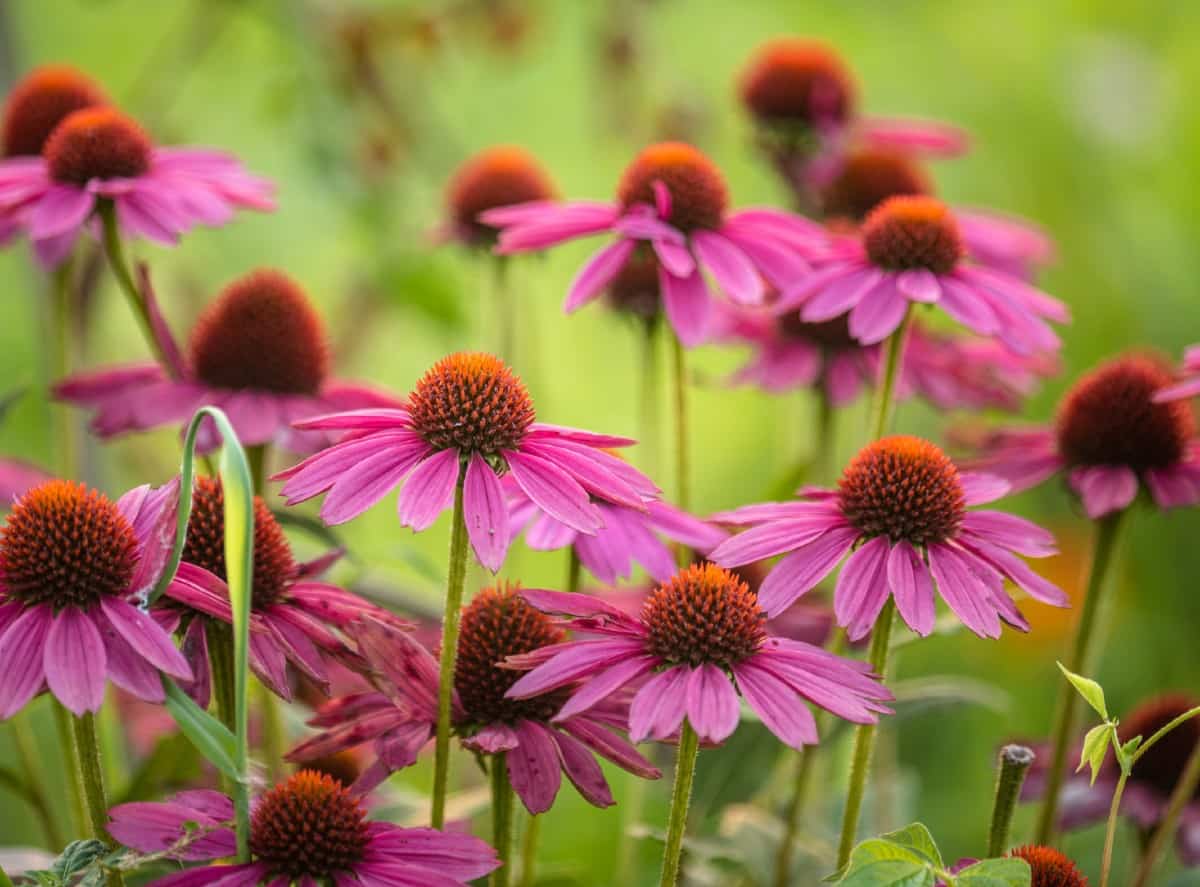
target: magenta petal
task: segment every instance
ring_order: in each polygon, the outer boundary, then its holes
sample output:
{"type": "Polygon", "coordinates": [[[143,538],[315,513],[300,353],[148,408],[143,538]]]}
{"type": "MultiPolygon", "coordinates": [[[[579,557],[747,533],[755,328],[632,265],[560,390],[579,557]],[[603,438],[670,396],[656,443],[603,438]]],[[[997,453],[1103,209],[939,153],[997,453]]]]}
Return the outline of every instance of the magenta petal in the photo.
{"type": "MultiPolygon", "coordinates": [[[[875,269],[855,266],[844,270],[837,276],[830,279],[804,306],[801,313],[802,319],[807,322],[823,322],[843,315],[858,305],[867,293],[875,289],[883,279],[882,273],[875,269]]],[[[821,271],[816,273],[831,275],[832,272],[821,271]]]]}
{"type": "Polygon", "coordinates": [[[1030,557],[1047,557],[1057,552],[1054,536],[1048,531],[1026,519],[998,511],[985,510],[966,513],[962,523],[963,531],[982,538],[995,544],[1030,557]]]}
{"type": "Polygon", "coordinates": [[[638,678],[654,669],[659,660],[646,656],[625,659],[593,676],[578,690],[573,694],[553,720],[560,721],[582,713],[625,687],[638,678]]]}
{"type": "Polygon", "coordinates": [[[523,675],[505,694],[510,698],[529,698],[569,684],[577,680],[589,678],[617,663],[644,656],[643,646],[639,641],[621,639],[617,640],[588,640],[572,642],[544,664],[523,675]]]}
{"type": "Polygon", "coordinates": [[[533,721],[520,720],[515,727],[520,740],[517,747],[506,754],[510,784],[531,814],[539,814],[548,811],[553,803],[561,783],[561,768],[557,745],[548,729],[533,721]]]}
{"type": "Polygon", "coordinates": [[[90,213],[95,203],[95,197],[86,191],[77,187],[65,185],[56,185],[48,190],[42,198],[34,204],[29,217],[29,234],[32,240],[48,240],[78,230],[90,213]]]}
{"type": "Polygon", "coordinates": [[[148,614],[115,597],[105,597],[100,600],[102,610],[109,623],[136,652],[157,668],[171,676],[186,681],[191,680],[193,676],[190,667],[169,636],[148,614]]]}
{"type": "Polygon", "coordinates": [[[452,505],[460,469],[459,452],[453,448],[438,452],[421,462],[408,478],[399,497],[398,510],[400,523],[418,532],[427,529],[441,513],[452,505]]]}
{"type": "Polygon", "coordinates": [[[472,456],[467,468],[464,485],[464,517],[470,542],[481,564],[494,573],[502,566],[510,541],[509,516],[502,487],[492,468],[477,452],[472,456]]]}
{"type": "Polygon", "coordinates": [[[511,727],[502,723],[496,723],[485,726],[467,740],[463,740],[469,747],[490,754],[511,750],[519,744],[519,734],[511,727]]]}
{"type": "Polygon", "coordinates": [[[980,636],[998,639],[1001,632],[1000,620],[995,606],[991,601],[990,584],[1002,584],[997,574],[993,580],[980,571],[975,564],[950,546],[939,544],[927,547],[927,557],[940,594],[954,612],[967,627],[980,636]]]}
{"type": "Polygon", "coordinates": [[[656,238],[651,241],[655,253],[661,265],[670,273],[678,277],[687,277],[696,271],[695,261],[685,244],[664,238],[656,238]]]}
{"type": "Polygon", "coordinates": [[[77,716],[98,710],[103,703],[107,670],[107,658],[102,637],[91,617],[75,606],[67,606],[52,619],[46,638],[43,659],[46,681],[51,691],[65,707],[77,716]]]}
{"type": "MultiPolygon", "coordinates": [[[[321,517],[327,524],[337,525],[360,515],[380,501],[400,483],[430,451],[423,441],[413,439],[366,456],[342,472],[330,488],[320,510],[321,517]]],[[[304,477],[295,477],[292,482],[303,481],[304,477]]]]}
{"type": "Polygon", "coordinates": [[[528,496],[543,510],[561,522],[583,533],[593,533],[602,523],[599,513],[591,502],[586,490],[569,474],[548,459],[513,450],[506,450],[503,454],[515,481],[528,496]]]}
{"type": "Polygon", "coordinates": [[[916,550],[906,541],[902,540],[891,547],[886,566],[887,581],[901,617],[912,630],[923,636],[927,636],[933,631],[936,615],[933,585],[927,567],[916,550]]]}
{"type": "Polygon", "coordinates": [[[1075,469],[1069,474],[1069,483],[1081,499],[1088,517],[1095,520],[1113,512],[1122,510],[1132,504],[1138,492],[1138,479],[1136,474],[1127,466],[1089,466],[1075,469]]]}
{"type": "Polygon", "coordinates": [[[739,710],[737,693],[726,674],[711,662],[690,670],[686,694],[688,720],[702,741],[721,743],[733,733],[738,724],[739,710]]]}
{"type": "Polygon", "coordinates": [[[800,748],[806,744],[817,744],[818,736],[815,720],[807,707],[797,696],[796,692],[783,681],[757,664],[756,657],[733,666],[733,670],[743,697],[771,732],[786,744],[794,748],[800,748]]]}
{"type": "Polygon", "coordinates": [[[899,328],[909,305],[908,299],[898,290],[893,276],[888,275],[874,288],[866,293],[850,313],[849,329],[850,335],[864,345],[872,345],[883,341],[899,328]]]}
{"type": "Polygon", "coordinates": [[[911,301],[930,303],[937,302],[941,295],[941,287],[937,276],[928,270],[918,268],[900,272],[896,277],[896,289],[911,301]]]}
{"type": "Polygon", "coordinates": [[[591,752],[581,742],[562,732],[552,732],[551,736],[557,744],[563,770],[576,788],[585,799],[594,806],[602,808],[612,806],[615,802],[601,767],[591,752]]]}
{"type": "Polygon", "coordinates": [[[711,273],[731,300],[739,304],[748,305],[760,305],[764,297],[764,288],[762,280],[753,262],[737,245],[722,235],[712,231],[698,230],[692,234],[692,243],[700,260],[711,273]]]}
{"type": "Polygon", "coordinates": [[[960,471],[959,478],[964,498],[964,504],[969,505],[985,504],[996,500],[1008,494],[1011,490],[1011,484],[1003,478],[996,475],[980,472],[974,472],[960,471]]]}
{"type": "Polygon", "coordinates": [[[707,338],[712,312],[712,303],[708,289],[699,270],[695,269],[686,277],[674,276],[665,267],[659,266],[659,283],[665,311],[672,328],[683,345],[690,348],[699,345],[707,338]]]}
{"type": "Polygon", "coordinates": [[[646,779],[657,779],[661,777],[661,771],[635,750],[630,743],[606,727],[587,717],[577,717],[568,720],[559,725],[560,729],[578,739],[594,752],[627,771],[646,779]]]}
{"type": "Polygon", "coordinates": [[[622,270],[636,246],[636,241],[623,238],[604,248],[591,257],[580,270],[570,286],[563,310],[568,314],[577,310],[597,297],[602,291],[622,270]]]}
{"type": "Polygon", "coordinates": [[[839,625],[846,627],[848,638],[852,641],[858,640],[870,633],[889,593],[886,571],[889,552],[889,539],[884,536],[878,536],[865,543],[847,561],[838,580],[834,594],[835,615],[839,625]]]}
{"type": "Polygon", "coordinates": [[[10,624],[0,637],[0,663],[4,664],[0,671],[0,719],[7,719],[21,709],[42,687],[44,676],[43,654],[46,636],[50,628],[53,617],[51,608],[47,605],[36,605],[27,608],[10,624]]]}
{"type": "Polygon", "coordinates": [[[675,734],[679,729],[686,711],[687,703],[687,687],[690,675],[688,669],[682,666],[675,666],[657,674],[646,681],[634,696],[629,713],[629,733],[631,741],[640,742],[646,739],[664,740],[675,734]]]}
{"type": "Polygon", "coordinates": [[[778,555],[802,547],[837,526],[836,520],[830,515],[818,514],[811,517],[782,519],[757,526],[731,537],[716,548],[710,555],[710,560],[724,567],[735,567],[778,555]]]}
{"type": "Polygon", "coordinates": [[[851,527],[841,527],[831,531],[788,555],[778,563],[763,582],[758,593],[759,604],[771,619],[777,616],[829,574],[859,537],[859,531],[851,527]]]}

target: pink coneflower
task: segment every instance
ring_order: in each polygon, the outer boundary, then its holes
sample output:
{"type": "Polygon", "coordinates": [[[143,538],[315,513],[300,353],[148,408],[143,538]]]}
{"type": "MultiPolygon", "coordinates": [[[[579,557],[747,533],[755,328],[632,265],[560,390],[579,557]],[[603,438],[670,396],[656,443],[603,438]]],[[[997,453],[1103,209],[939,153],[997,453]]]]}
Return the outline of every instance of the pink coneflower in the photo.
{"type": "Polygon", "coordinates": [[[510,481],[505,484],[509,499],[509,521],[515,535],[524,530],[527,545],[534,550],[547,551],[572,547],[581,564],[602,582],[610,584],[631,577],[634,563],[641,565],[655,580],[664,581],[676,572],[675,556],[668,542],[681,543],[704,555],[726,538],[726,532],[667,503],[650,499],[640,508],[600,501],[594,503],[601,513],[603,525],[590,534],[585,534],[563,523],[543,510],[516,484],[510,481]]]}
{"type": "MultiPolygon", "coordinates": [[[[516,700],[504,696],[521,674],[498,666],[507,658],[565,642],[566,633],[548,617],[528,604],[512,585],[482,590],[463,611],[455,670],[452,721],[463,746],[479,754],[505,754],[510,783],[531,814],[546,812],[554,802],[564,773],[589,803],[602,808],[615,803],[594,755],[598,755],[639,776],[658,779],[661,773],[609,727],[623,726],[624,709],[618,704],[599,708],[558,723],[551,720],[566,697],[562,691],[516,700]]],[[[287,757],[301,762],[368,741],[373,743],[378,760],[366,770],[355,790],[368,790],[391,771],[411,764],[435,733],[438,664],[431,654],[408,634],[366,620],[353,629],[380,692],[358,694],[329,702],[310,723],[327,730],[297,747],[287,757]]]]}
{"type": "MultiPolygon", "coordinates": [[[[91,429],[103,438],[164,426],[183,426],[200,406],[213,405],[224,409],[244,445],[277,444],[291,452],[310,453],[329,443],[327,434],[296,432],[291,423],[338,410],[400,406],[398,401],[368,386],[331,379],[329,350],[325,328],[299,284],[281,272],[262,268],[232,281],[207,308],[193,327],[186,360],[163,324],[159,328],[164,354],[177,356],[171,371],[159,364],[134,364],[77,374],[54,387],[56,397],[94,411],[91,429]]],[[[220,445],[215,428],[206,424],[197,441],[202,452],[220,445]]]]}
{"type": "Polygon", "coordinates": [[[668,141],[645,148],[621,176],[616,202],[532,203],[483,213],[482,221],[501,229],[497,251],[503,254],[538,250],[586,235],[612,232],[618,239],[595,254],[578,273],[569,290],[564,307],[569,314],[601,295],[636,253],[652,249],[658,260],[660,289],[666,314],[681,343],[692,347],[706,338],[712,302],[704,274],[707,270],[730,299],[741,304],[758,304],[764,297],[764,280],[782,289],[809,270],[801,252],[820,250],[821,230],[811,222],[781,211],[763,208],[728,212],[728,191],[723,176],[709,158],[689,144],[668,141]]]}
{"type": "Polygon", "coordinates": [[[859,662],[844,660],[809,644],[767,635],[763,625],[766,615],[747,585],[725,569],[708,563],[689,566],[651,593],[636,619],[592,596],[548,591],[525,590],[524,597],[541,611],[569,616],[566,626],[588,634],[590,638],[564,642],[508,661],[515,667],[533,668],[508,690],[509,699],[527,699],[579,684],[555,717],[558,722],[583,714],[646,675],[652,675],[635,693],[629,714],[629,731],[632,740],[665,740],[677,734],[685,718],[701,741],[721,743],[732,734],[739,720],[739,694],[781,741],[796,748],[819,741],[815,723],[802,698],[856,723],[874,723],[892,697],[859,662]]]}
{"type": "Polygon", "coordinates": [[[1023,354],[1057,351],[1060,342],[1044,319],[1067,323],[1070,315],[1061,303],[1010,274],[966,261],[971,254],[954,214],[943,203],[926,196],[891,197],[871,212],[857,237],[837,239],[831,258],[816,272],[787,289],[775,307],[782,312],[800,307],[802,319],[811,322],[827,320],[848,312],[850,334],[865,345],[883,341],[900,327],[912,304],[936,304],[957,321],[978,334],[998,338],[1013,351],[1023,354]]]}
{"type": "Polygon", "coordinates": [[[557,192],[542,166],[530,152],[520,146],[502,145],[488,148],[471,157],[456,170],[447,188],[445,199],[447,217],[439,233],[439,239],[456,241],[467,246],[490,248],[496,241],[499,229],[480,220],[480,216],[487,211],[518,204],[533,204],[552,201],[557,192]]]}
{"type": "Polygon", "coordinates": [[[329,524],[339,524],[361,514],[402,483],[398,511],[401,524],[419,531],[429,527],[454,502],[456,486],[462,474],[464,513],[470,542],[480,562],[494,573],[503,563],[512,535],[501,475],[510,472],[514,483],[545,512],[578,532],[592,534],[604,524],[595,498],[642,509],[645,496],[655,489],[647,478],[602,448],[628,446],[633,440],[535,422],[534,405],[523,383],[496,356],[463,352],[444,357],[419,380],[409,397],[407,409],[358,410],[299,423],[303,428],[352,432],[349,438],[277,475],[287,481],[281,493],[291,505],[328,491],[320,516],[329,524]]]}
{"type": "Polygon", "coordinates": [[[1195,397],[1200,394],[1200,345],[1193,345],[1186,350],[1179,374],[1184,377],[1183,381],[1170,385],[1156,393],[1154,400],[1159,403],[1195,397]]]}
{"type": "MultiPolygon", "coordinates": [[[[255,887],[259,885],[397,885],[401,887],[462,887],[494,870],[500,863],[490,846],[473,836],[416,828],[405,828],[383,821],[367,821],[364,803],[328,775],[303,770],[256,798],[252,814],[249,838],[251,862],[209,865],[185,870],[151,881],[153,887],[255,887]]],[[[229,796],[213,791],[188,791],[163,802],[138,802],[119,805],[111,809],[108,831],[119,843],[142,853],[160,853],[182,842],[186,846],[175,858],[184,862],[213,861],[235,855],[234,806],[229,796]],[[195,840],[187,842],[189,833],[197,833],[195,840]]]]}
{"type": "MultiPolygon", "coordinates": [[[[1194,717],[1185,721],[1163,737],[1138,760],[1127,782],[1120,810],[1147,838],[1162,820],[1171,797],[1191,755],[1200,741],[1200,720],[1194,717]]],[[[1115,760],[1109,756],[1094,783],[1088,770],[1066,776],[1058,809],[1057,828],[1066,831],[1079,830],[1107,819],[1120,772],[1115,760]]],[[[1140,735],[1144,742],[1178,717],[1200,705],[1200,699],[1188,693],[1173,692],[1145,700],[1119,721],[1118,736],[1122,744],[1140,735]]],[[[1200,865],[1200,795],[1190,799],[1181,816],[1176,840],[1180,858],[1187,867],[1200,865]]],[[[1038,754],[1022,789],[1022,800],[1038,800],[1045,794],[1049,756],[1038,754]]]]}
{"type": "Polygon", "coordinates": [[[1110,360],[1080,378],[1062,400],[1054,426],[1000,430],[985,445],[983,455],[973,463],[983,470],[1005,477],[1016,490],[1031,487],[1064,470],[1071,489],[1080,497],[1088,517],[1096,519],[1131,506],[1143,484],[1160,509],[1184,506],[1200,502],[1200,441],[1196,437],[1193,411],[1189,400],[1158,402],[1157,395],[1175,379],[1158,360],[1140,354],[1110,360]]]}
{"type": "Polygon", "coordinates": [[[13,220],[26,230],[43,265],[59,265],[99,206],[114,206],[118,227],[126,233],[174,245],[182,233],[199,224],[218,226],[228,223],[237,209],[274,210],[273,185],[248,173],[232,155],[203,149],[156,147],[136,121],[109,105],[77,109],[62,119],[46,140],[39,157],[18,157],[0,163],[0,216],[13,220]]]}
{"type": "Polygon", "coordinates": [[[730,567],[786,553],[759,589],[758,600],[769,615],[778,614],[821,581],[849,553],[834,593],[835,616],[852,641],[867,636],[890,594],[908,627],[922,635],[931,633],[935,620],[934,586],[964,625],[983,637],[999,637],[1002,620],[1026,631],[1028,625],[1003,588],[1006,577],[1045,604],[1068,606],[1068,598],[1060,589],[1035,574],[1016,554],[1041,558],[1055,553],[1053,536],[1025,519],[995,511],[966,512],[966,506],[991,502],[1008,492],[1007,482],[986,475],[962,474],[936,445],[915,437],[897,436],[880,439],[864,448],[844,470],[837,489],[807,489],[800,501],[747,506],[714,518],[720,521],[752,527],[719,546],[712,554],[713,561],[730,567]]]}
{"type": "Polygon", "coordinates": [[[11,717],[45,687],[75,715],[98,711],[104,701],[106,679],[144,700],[161,702],[164,697],[160,671],[179,680],[190,680],[192,671],[169,637],[137,604],[158,580],[167,559],[173,534],[176,487],[139,487],[125,494],[116,505],[98,492],[68,481],[51,480],[29,491],[15,503],[0,534],[0,663],[0,720],[11,717]]]}
{"type": "MultiPolygon", "coordinates": [[[[254,566],[251,604],[250,665],[256,675],[275,693],[286,700],[293,698],[286,671],[289,663],[321,687],[329,686],[324,656],[349,656],[349,648],[336,632],[364,614],[382,615],[382,610],[346,591],[315,578],[327,559],[309,564],[297,564],[282,529],[261,498],[254,497],[254,566]]],[[[183,648],[191,662],[197,684],[189,689],[198,700],[208,702],[210,668],[207,629],[212,624],[232,624],[232,612],[226,576],[223,487],[218,479],[200,476],[194,485],[192,510],[182,560],[178,571],[155,610],[156,620],[171,630],[183,629],[183,648]]]]}

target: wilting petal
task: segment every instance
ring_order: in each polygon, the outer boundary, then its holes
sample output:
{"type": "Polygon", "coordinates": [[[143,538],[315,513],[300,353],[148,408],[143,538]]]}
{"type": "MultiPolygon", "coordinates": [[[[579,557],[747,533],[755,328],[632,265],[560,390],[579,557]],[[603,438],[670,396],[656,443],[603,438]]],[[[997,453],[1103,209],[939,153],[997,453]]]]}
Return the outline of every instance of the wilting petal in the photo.
{"type": "Polygon", "coordinates": [[[529,812],[536,815],[549,810],[553,803],[561,783],[561,768],[557,746],[548,729],[527,719],[517,722],[516,729],[520,740],[518,746],[506,754],[510,782],[529,812]]]}

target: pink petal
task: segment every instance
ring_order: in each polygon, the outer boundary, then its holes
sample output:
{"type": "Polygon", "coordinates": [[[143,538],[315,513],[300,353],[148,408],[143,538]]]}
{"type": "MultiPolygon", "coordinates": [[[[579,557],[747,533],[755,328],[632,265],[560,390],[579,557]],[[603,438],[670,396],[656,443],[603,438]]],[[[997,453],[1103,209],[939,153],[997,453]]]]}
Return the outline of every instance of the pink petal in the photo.
{"type": "Polygon", "coordinates": [[[698,230],[692,234],[692,242],[699,258],[731,300],[744,305],[756,305],[762,303],[764,296],[763,282],[753,262],[738,246],[722,235],[712,231],[698,230]]]}
{"type": "Polygon", "coordinates": [[[509,778],[513,788],[531,814],[539,814],[548,811],[553,803],[561,783],[561,768],[557,746],[549,730],[537,723],[527,720],[517,722],[516,729],[520,740],[517,747],[506,754],[509,778]]]}
{"type": "Polygon", "coordinates": [[[739,718],[739,710],[737,693],[726,674],[718,667],[709,662],[697,668],[690,669],[686,695],[688,720],[702,741],[721,743],[733,733],[737,726],[739,718]]]}
{"type": "Polygon", "coordinates": [[[932,632],[936,617],[933,584],[927,567],[915,549],[905,540],[893,545],[889,554],[886,567],[887,582],[901,617],[910,628],[922,636],[927,636],[932,632]]]}
{"type": "Polygon", "coordinates": [[[830,573],[859,537],[859,531],[851,527],[843,527],[831,531],[788,555],[776,565],[761,585],[758,594],[759,604],[770,618],[774,618],[788,608],[802,595],[814,587],[830,573]]]}
{"type": "Polygon", "coordinates": [[[559,722],[582,713],[629,685],[638,678],[654,669],[659,660],[646,656],[641,656],[624,660],[591,677],[582,687],[573,694],[553,720],[559,722]]]}
{"type": "Polygon", "coordinates": [[[971,512],[964,516],[962,530],[1000,546],[1031,557],[1044,557],[1058,553],[1054,537],[1050,532],[1028,520],[1002,512],[984,510],[971,512]]]}
{"type": "Polygon", "coordinates": [[[619,274],[637,245],[635,241],[623,238],[595,253],[580,270],[571,284],[564,305],[564,311],[569,314],[577,310],[597,297],[610,282],[619,274]]]}
{"type": "Polygon", "coordinates": [[[614,664],[625,662],[644,653],[643,644],[630,640],[605,640],[601,641],[580,641],[572,643],[544,664],[522,676],[506,693],[506,697],[519,699],[532,697],[603,672],[614,664]]]}
{"type": "Polygon", "coordinates": [[[756,656],[732,667],[743,697],[771,732],[783,742],[793,748],[800,748],[807,744],[816,744],[818,740],[817,728],[811,712],[797,696],[795,691],[780,679],[758,665],[756,656]]]}
{"type": "Polygon", "coordinates": [[[751,528],[726,540],[711,553],[709,559],[724,567],[740,566],[800,548],[838,526],[836,519],[822,513],[811,517],[783,519],[751,528]]]}
{"type": "Polygon", "coordinates": [[[0,637],[0,662],[5,664],[0,670],[0,720],[9,718],[22,708],[43,687],[45,641],[53,619],[52,609],[47,605],[35,605],[25,609],[7,628],[0,637]]]}
{"type": "Polygon", "coordinates": [[[503,454],[515,481],[521,488],[539,507],[559,521],[583,533],[592,533],[602,522],[585,489],[569,474],[547,459],[513,450],[506,450],[503,454]]]}
{"type": "Polygon", "coordinates": [[[899,273],[896,277],[896,289],[911,301],[927,303],[933,303],[938,301],[941,295],[941,288],[938,277],[927,269],[910,269],[899,273]]]}
{"type": "Polygon", "coordinates": [[[889,593],[886,575],[889,551],[889,541],[884,535],[869,540],[849,558],[840,575],[834,593],[835,615],[839,625],[846,627],[848,638],[852,641],[858,640],[870,633],[889,593]]]}
{"type": "Polygon", "coordinates": [[[492,468],[479,454],[474,453],[468,465],[464,485],[464,517],[470,542],[481,564],[494,573],[502,567],[510,540],[509,518],[502,487],[492,468]]]}
{"type": "Polygon", "coordinates": [[[675,666],[653,676],[643,684],[634,697],[629,711],[629,736],[632,741],[639,742],[649,739],[664,740],[675,734],[679,729],[687,707],[687,687],[690,676],[689,670],[681,666],[675,666]]]}
{"type": "Polygon", "coordinates": [[[1128,507],[1136,497],[1138,489],[1138,479],[1136,474],[1127,466],[1089,466],[1074,469],[1069,475],[1069,483],[1081,499],[1088,517],[1095,520],[1108,514],[1128,507]]]}
{"type": "Polygon", "coordinates": [[[850,314],[849,329],[850,335],[863,344],[870,345],[881,342],[889,337],[901,324],[909,305],[908,300],[897,290],[894,277],[887,276],[873,289],[865,294],[850,314]]]}
{"type": "Polygon", "coordinates": [[[66,606],[51,621],[46,638],[43,659],[46,681],[51,691],[65,707],[77,716],[96,711],[103,705],[107,670],[107,658],[102,637],[91,617],[75,606],[66,606]]]}
{"type": "Polygon", "coordinates": [[[192,679],[192,672],[184,657],[175,646],[166,631],[146,613],[115,597],[108,596],[101,598],[101,608],[108,622],[135,651],[158,669],[173,677],[186,681],[192,679]]]}
{"type": "Polygon", "coordinates": [[[552,731],[551,735],[558,747],[562,768],[572,783],[584,798],[594,806],[602,808],[612,806],[615,802],[600,765],[592,754],[582,743],[565,733],[552,731]]]}
{"type": "Polygon", "coordinates": [[[994,605],[990,600],[989,577],[982,573],[969,561],[950,546],[940,544],[928,546],[927,553],[930,567],[940,594],[954,612],[970,630],[983,637],[998,638],[1001,632],[1000,621],[994,605]]]}
{"type": "Polygon", "coordinates": [[[1008,494],[1011,490],[1011,484],[1005,479],[996,475],[980,472],[967,472],[963,471],[958,474],[964,497],[964,504],[969,505],[985,504],[996,500],[1008,494]]]}
{"type": "Polygon", "coordinates": [[[823,322],[841,316],[857,306],[867,294],[873,291],[884,279],[882,272],[872,268],[854,266],[845,269],[821,288],[819,292],[804,304],[801,314],[802,319],[807,322],[823,322]]]}
{"type": "Polygon", "coordinates": [[[677,277],[688,277],[696,271],[696,263],[686,245],[664,238],[652,239],[652,246],[660,264],[671,274],[677,277]]]}
{"type": "Polygon", "coordinates": [[[659,267],[659,283],[666,314],[672,328],[683,345],[690,348],[699,345],[707,338],[712,311],[711,299],[702,275],[697,268],[685,278],[672,275],[664,266],[659,267]]]}
{"type": "Polygon", "coordinates": [[[399,517],[401,525],[408,526],[418,532],[425,530],[436,520],[439,515],[453,504],[460,467],[460,458],[457,450],[447,449],[433,454],[419,464],[406,481],[399,499],[399,517]]]}
{"type": "Polygon", "coordinates": [[[95,204],[95,197],[85,190],[73,186],[57,185],[48,190],[41,199],[34,204],[28,220],[30,238],[34,240],[48,240],[63,235],[76,232],[91,212],[95,204]]]}

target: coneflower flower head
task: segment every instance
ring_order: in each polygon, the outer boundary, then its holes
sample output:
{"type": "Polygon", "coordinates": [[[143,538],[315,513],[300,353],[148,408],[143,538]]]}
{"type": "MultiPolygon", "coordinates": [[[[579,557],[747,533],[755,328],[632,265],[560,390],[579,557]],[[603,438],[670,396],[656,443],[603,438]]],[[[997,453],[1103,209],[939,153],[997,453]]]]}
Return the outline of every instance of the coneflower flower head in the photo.
{"type": "Polygon", "coordinates": [[[93,80],[74,68],[64,65],[45,65],[32,70],[17,83],[5,101],[0,133],[4,157],[40,155],[48,138],[62,120],[74,111],[107,104],[108,100],[102,89],[93,80]]]}
{"type": "Polygon", "coordinates": [[[456,170],[447,188],[446,199],[448,218],[443,236],[471,246],[491,246],[495,242],[498,232],[496,228],[481,221],[479,216],[486,211],[518,204],[553,200],[556,195],[556,190],[544,168],[530,152],[518,146],[502,145],[486,149],[473,156],[456,170]]]}

